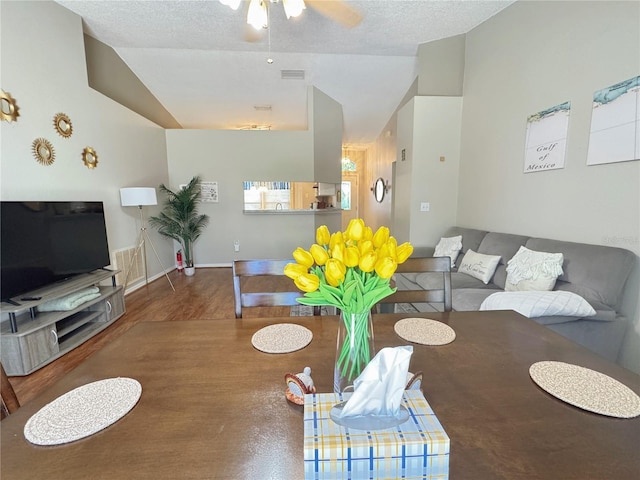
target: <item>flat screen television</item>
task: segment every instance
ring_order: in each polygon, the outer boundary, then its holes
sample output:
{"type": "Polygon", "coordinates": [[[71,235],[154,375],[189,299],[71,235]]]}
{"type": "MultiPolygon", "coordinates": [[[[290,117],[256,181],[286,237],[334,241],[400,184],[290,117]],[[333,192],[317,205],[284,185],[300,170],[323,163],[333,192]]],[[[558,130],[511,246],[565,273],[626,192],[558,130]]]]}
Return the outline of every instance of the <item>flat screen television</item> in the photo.
{"type": "Polygon", "coordinates": [[[1,201],[0,206],[0,261],[1,265],[0,286],[0,296],[3,301],[69,278],[107,266],[110,262],[103,203],[92,201],[61,201],[31,202],[1,201]]]}

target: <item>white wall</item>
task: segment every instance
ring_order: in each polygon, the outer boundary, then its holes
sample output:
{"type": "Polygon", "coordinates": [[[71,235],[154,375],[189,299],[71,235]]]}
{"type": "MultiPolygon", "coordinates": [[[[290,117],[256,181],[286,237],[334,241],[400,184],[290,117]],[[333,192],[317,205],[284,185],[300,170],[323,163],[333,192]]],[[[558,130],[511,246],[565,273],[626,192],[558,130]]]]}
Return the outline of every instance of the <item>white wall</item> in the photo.
{"type": "MultiPolygon", "coordinates": [[[[445,230],[456,222],[460,152],[460,128],[463,102],[461,97],[447,97],[419,96],[410,101],[399,113],[399,119],[405,109],[410,106],[413,114],[411,144],[402,141],[399,121],[398,149],[398,158],[401,158],[401,150],[406,147],[405,160],[396,161],[396,178],[402,170],[409,170],[408,201],[403,207],[403,214],[409,218],[408,224],[410,229],[408,238],[402,238],[402,241],[409,241],[416,247],[435,245],[445,230]],[[424,202],[429,204],[429,211],[420,211],[420,205],[424,202]]],[[[396,220],[400,215],[396,207],[396,220]]],[[[406,191],[400,186],[400,192],[406,191]]]]}
{"type": "MultiPolygon", "coordinates": [[[[164,130],[88,87],[81,18],[53,2],[24,2],[2,1],[0,5],[1,27],[1,88],[16,98],[20,115],[16,122],[0,122],[1,143],[0,182],[2,200],[96,200],[104,202],[109,245],[111,251],[134,245],[138,229],[138,211],[134,208],[120,206],[119,188],[126,186],[155,186],[168,180],[164,130]],[[39,165],[31,153],[32,141],[40,136],[52,142],[55,152],[55,162],[49,166],[39,165]],[[53,118],[57,112],[66,113],[72,121],[73,133],[70,138],[63,138],[54,131],[53,118]],[[86,146],[94,148],[98,155],[98,167],[92,170],[84,166],[81,155],[86,146]]],[[[149,258],[150,277],[160,273],[160,264],[149,258]]],[[[169,246],[158,245],[163,256],[168,260],[172,254],[169,246]]],[[[151,231],[154,242],[161,243],[161,238],[151,231]]],[[[158,209],[152,207],[148,212],[153,213],[158,209]]]]}
{"type": "MultiPolygon", "coordinates": [[[[467,34],[458,218],[458,225],[563,240],[617,246],[640,254],[640,161],[594,166],[586,165],[593,95],[595,91],[640,74],[640,2],[517,2],[467,34]],[[523,174],[523,162],[527,116],[566,101],[572,102],[564,169],[523,174]]],[[[637,307],[638,289],[637,266],[624,308],[634,323],[618,361],[629,368],[640,372],[640,320],[637,307]]]]}
{"type": "Polygon", "coordinates": [[[396,148],[398,136],[398,125],[397,118],[399,109],[417,95],[418,81],[417,77],[401,101],[398,107],[377,138],[367,151],[367,163],[365,167],[364,183],[360,188],[365,189],[364,203],[362,207],[362,217],[368,226],[375,230],[380,226],[386,226],[390,228],[394,237],[398,231],[407,230],[402,224],[396,225],[392,208],[396,201],[395,197],[400,190],[400,185],[396,185],[395,173],[392,164],[398,160],[396,148]],[[391,190],[381,203],[376,202],[370,190],[375,180],[380,177],[390,182],[391,190]]]}
{"type": "Polygon", "coordinates": [[[310,125],[315,125],[314,131],[243,131],[221,130],[167,130],[167,151],[171,188],[175,189],[195,175],[200,175],[203,181],[217,181],[219,186],[219,203],[201,203],[199,211],[210,216],[210,225],[194,245],[194,257],[196,265],[227,265],[235,258],[289,258],[297,246],[308,248],[315,240],[315,230],[318,224],[327,224],[331,231],[340,230],[340,214],[311,213],[305,214],[243,214],[243,181],[316,181],[315,173],[318,169],[327,183],[340,183],[341,133],[337,136],[334,125],[342,126],[342,110],[337,103],[312,87],[309,96],[310,125]],[[234,240],[240,242],[240,252],[234,252],[234,240]]]}

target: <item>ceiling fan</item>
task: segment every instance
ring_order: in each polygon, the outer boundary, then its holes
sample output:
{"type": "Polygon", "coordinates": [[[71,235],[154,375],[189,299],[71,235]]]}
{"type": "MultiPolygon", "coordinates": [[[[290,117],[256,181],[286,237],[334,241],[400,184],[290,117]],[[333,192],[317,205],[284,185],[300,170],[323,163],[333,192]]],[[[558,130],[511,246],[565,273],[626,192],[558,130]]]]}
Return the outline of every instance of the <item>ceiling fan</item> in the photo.
{"type": "MultiPolygon", "coordinates": [[[[361,14],[344,0],[249,0],[249,4],[247,14],[247,23],[259,30],[268,28],[268,4],[282,3],[287,18],[296,17],[301,14],[307,5],[326,17],[349,28],[353,28],[361,22],[362,18],[361,14]]],[[[242,0],[220,0],[221,3],[230,7],[234,10],[238,9],[242,0]]]]}

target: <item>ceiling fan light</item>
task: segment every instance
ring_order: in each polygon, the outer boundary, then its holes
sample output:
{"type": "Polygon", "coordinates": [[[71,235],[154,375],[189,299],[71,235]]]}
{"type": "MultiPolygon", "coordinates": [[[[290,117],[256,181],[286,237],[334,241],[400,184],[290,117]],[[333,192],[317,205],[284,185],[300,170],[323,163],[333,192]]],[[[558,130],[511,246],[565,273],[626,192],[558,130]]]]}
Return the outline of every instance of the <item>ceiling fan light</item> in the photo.
{"type": "Polygon", "coordinates": [[[236,10],[238,9],[241,2],[241,0],[220,0],[220,3],[224,5],[228,6],[234,10],[236,10]]]}
{"type": "Polygon", "coordinates": [[[268,20],[267,9],[266,5],[263,0],[251,0],[249,6],[247,18],[247,23],[257,30],[260,30],[268,27],[268,20]]]}
{"type": "Polygon", "coordinates": [[[299,16],[306,7],[304,1],[305,0],[282,0],[283,5],[287,19],[299,16]]]}

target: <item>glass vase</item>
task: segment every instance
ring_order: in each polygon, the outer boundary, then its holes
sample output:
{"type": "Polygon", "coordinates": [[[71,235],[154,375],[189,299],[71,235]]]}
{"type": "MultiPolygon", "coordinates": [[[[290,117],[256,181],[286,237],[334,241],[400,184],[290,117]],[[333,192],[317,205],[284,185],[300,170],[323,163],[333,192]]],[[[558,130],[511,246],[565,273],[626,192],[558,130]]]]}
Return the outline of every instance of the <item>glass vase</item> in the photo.
{"type": "Polygon", "coordinates": [[[373,324],[371,310],[356,313],[341,311],[338,325],[336,357],[334,376],[334,393],[343,393],[347,387],[353,386],[353,381],[361,374],[365,367],[375,355],[373,324]]]}

